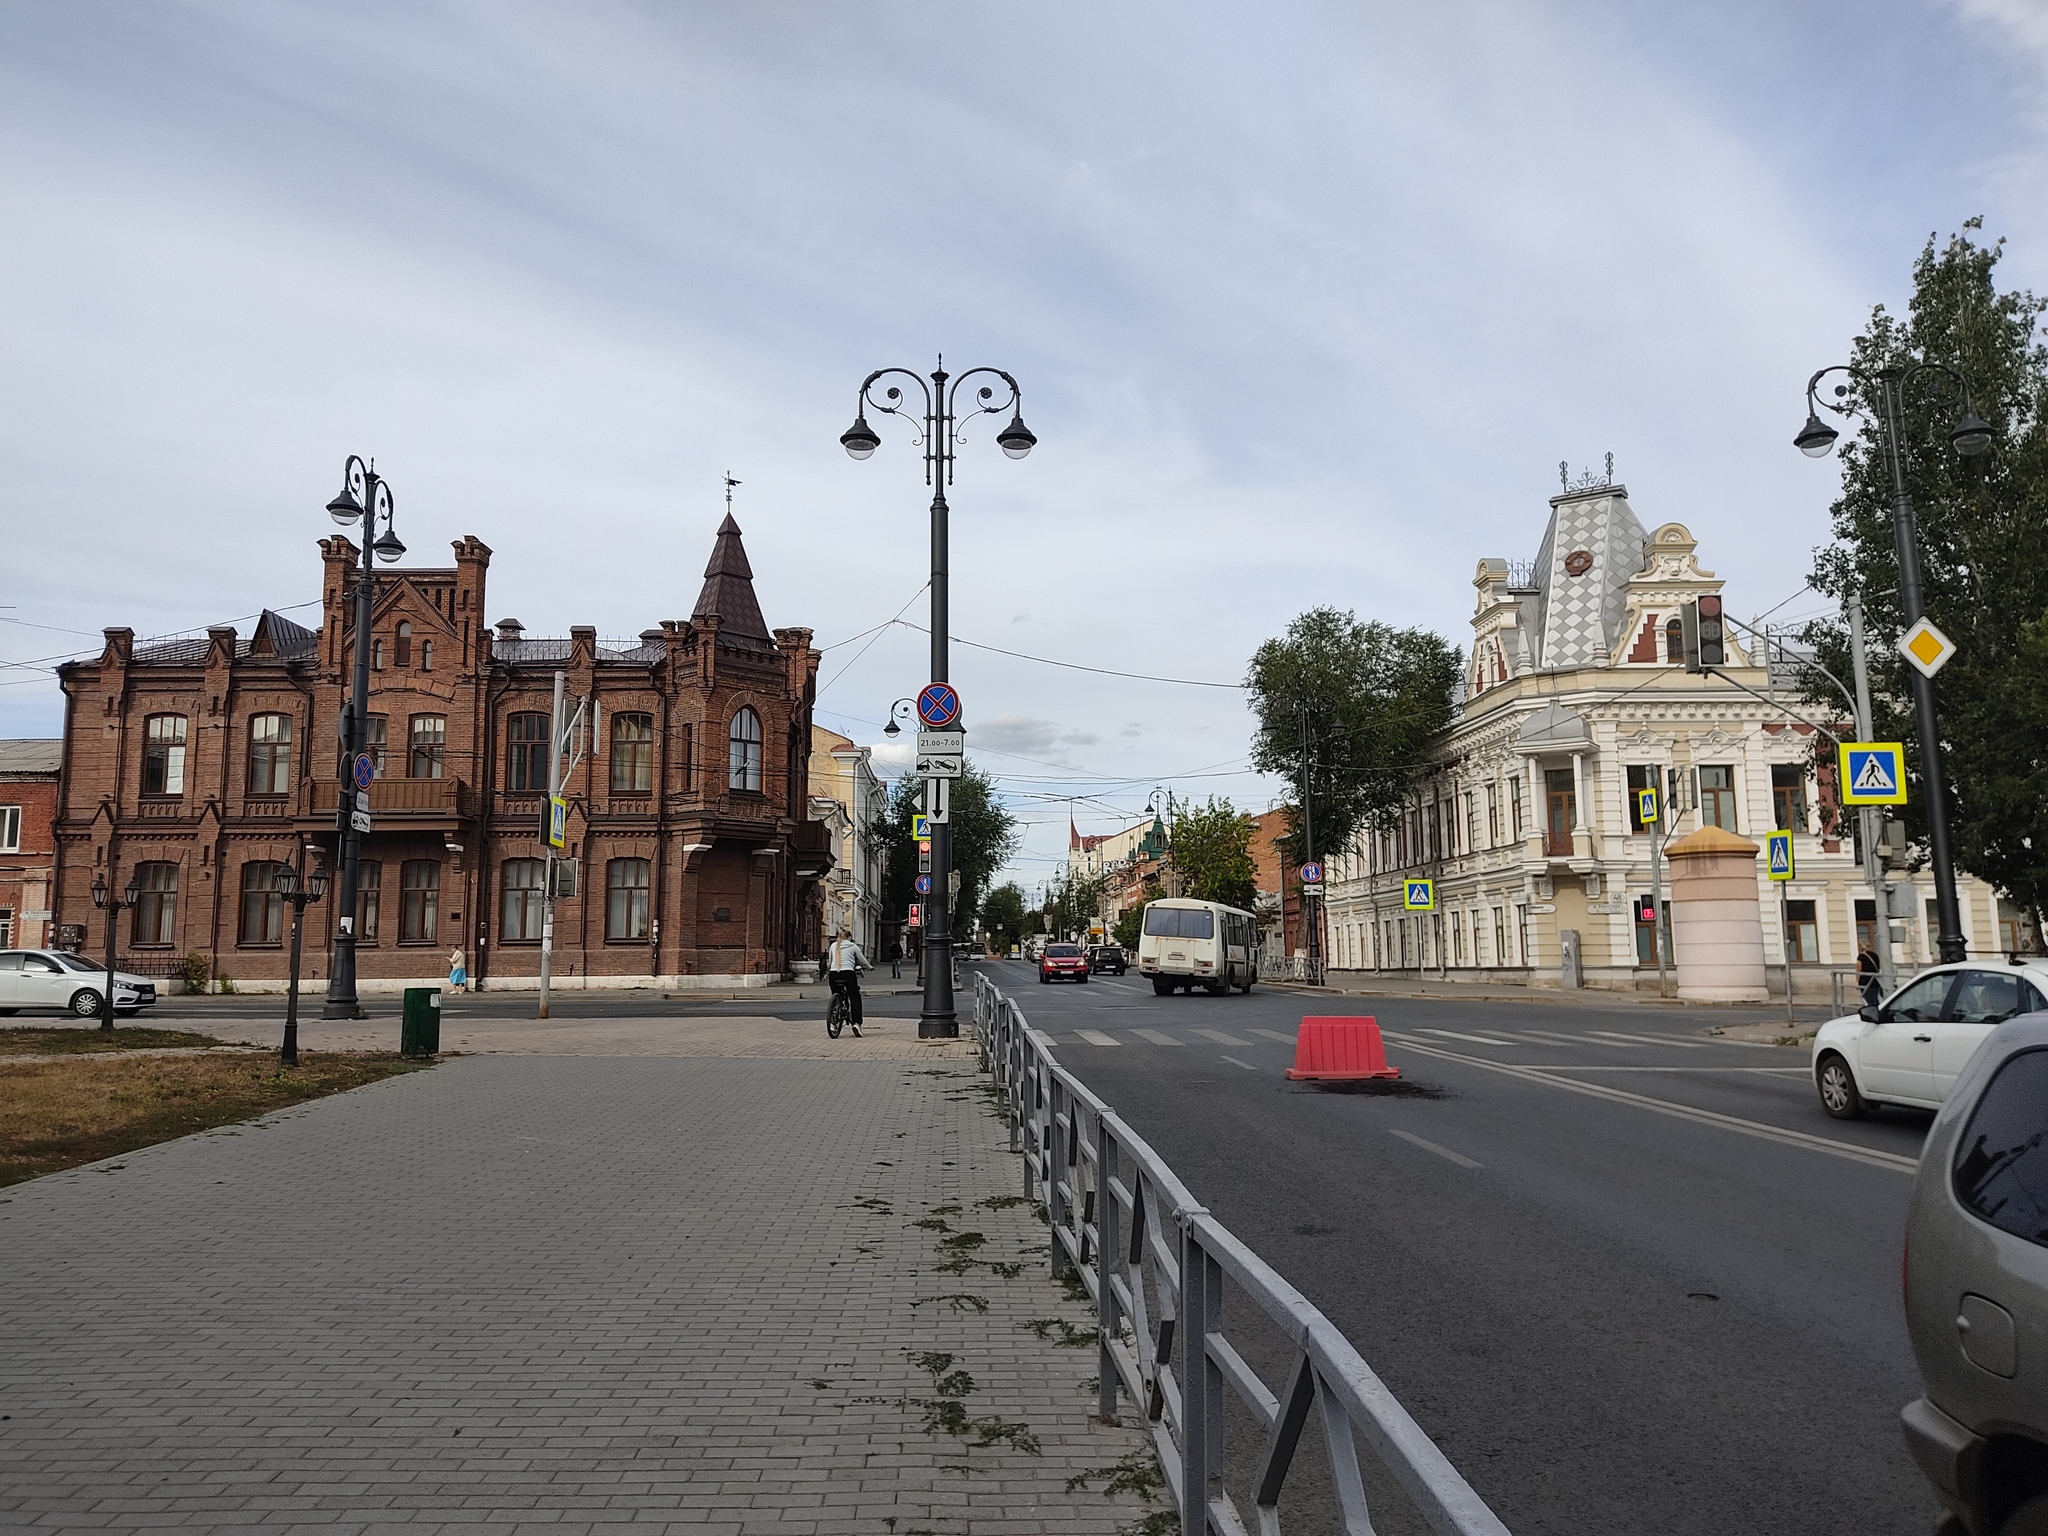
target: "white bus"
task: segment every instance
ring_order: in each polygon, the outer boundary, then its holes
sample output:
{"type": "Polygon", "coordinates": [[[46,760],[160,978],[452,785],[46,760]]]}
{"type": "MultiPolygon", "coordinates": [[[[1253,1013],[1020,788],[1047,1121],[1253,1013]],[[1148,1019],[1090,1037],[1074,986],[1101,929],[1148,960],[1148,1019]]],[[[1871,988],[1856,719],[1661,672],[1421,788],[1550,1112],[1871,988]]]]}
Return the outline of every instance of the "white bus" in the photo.
{"type": "Polygon", "coordinates": [[[1176,898],[1153,900],[1145,907],[1138,950],[1138,970],[1150,979],[1155,993],[1164,996],[1183,986],[1190,991],[1199,986],[1220,997],[1234,985],[1249,994],[1256,978],[1258,955],[1258,928],[1252,914],[1215,903],[1176,898]]]}

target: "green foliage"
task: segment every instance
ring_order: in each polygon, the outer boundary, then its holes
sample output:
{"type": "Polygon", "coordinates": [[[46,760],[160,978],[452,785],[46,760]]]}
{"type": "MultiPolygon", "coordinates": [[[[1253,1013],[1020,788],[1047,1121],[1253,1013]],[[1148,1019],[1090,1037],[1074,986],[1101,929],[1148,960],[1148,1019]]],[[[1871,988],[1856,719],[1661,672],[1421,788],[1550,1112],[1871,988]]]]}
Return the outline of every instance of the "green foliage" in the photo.
{"type": "Polygon", "coordinates": [[[212,978],[210,963],[206,955],[194,950],[183,959],[181,975],[189,995],[200,995],[206,993],[212,978]]]}
{"type": "MultiPolygon", "coordinates": [[[[950,842],[953,867],[961,873],[961,889],[949,922],[955,941],[970,933],[988,882],[1019,845],[1014,817],[996,801],[993,782],[968,762],[950,789],[950,842]]],[[[916,840],[911,836],[911,817],[921,807],[922,781],[908,776],[894,784],[883,819],[873,831],[889,852],[885,885],[885,911],[898,920],[917,897],[913,885],[917,872],[916,840]]]]}
{"type": "Polygon", "coordinates": [[[1248,846],[1257,826],[1251,818],[1238,814],[1229,800],[1212,797],[1204,807],[1180,810],[1172,826],[1171,860],[1180,877],[1182,895],[1250,910],[1256,894],[1256,868],[1248,846]]]}
{"type": "MultiPolygon", "coordinates": [[[[2048,302],[2022,290],[1998,292],[1994,276],[2004,242],[1977,243],[1982,220],[1972,219],[1941,248],[1931,236],[1914,265],[1914,292],[1904,320],[1877,306],[1850,359],[1864,373],[1926,361],[1950,365],[1969,379],[1975,408],[1997,433],[1992,452],[1972,458],[1958,455],[1947,440],[1958,406],[1940,375],[1922,375],[1907,388],[1900,455],[1915,508],[1927,616],[1960,647],[1937,681],[1938,714],[1950,802],[1949,817],[1958,865],[2038,911],[2048,902],[2048,690],[2042,683],[2048,652],[2048,545],[2042,538],[2043,509],[2048,507],[2048,353],[2038,330],[2048,302]]],[[[1841,442],[1842,492],[1831,508],[1833,541],[1816,552],[1812,584],[1827,595],[1864,594],[1876,736],[1906,742],[1912,796],[1902,810],[1912,835],[1924,838],[1926,806],[1906,664],[1895,648],[1904,626],[1892,506],[1893,490],[1877,425],[1868,420],[1841,442]]],[[[1845,625],[1828,621],[1807,630],[1823,665],[1846,682],[1852,679],[1845,625]]],[[[1818,681],[1812,701],[1846,716],[1843,700],[1818,681]]]]}
{"type": "Polygon", "coordinates": [[[1285,637],[1267,641],[1253,654],[1246,682],[1260,724],[1251,755],[1253,766],[1286,779],[1293,787],[1296,804],[1287,811],[1292,832],[1281,840],[1290,864],[1307,853],[1301,807],[1311,812],[1315,853],[1343,847],[1361,827],[1389,825],[1418,777],[1429,742],[1450,722],[1453,692],[1461,670],[1460,651],[1432,632],[1358,620],[1353,613],[1325,607],[1305,612],[1290,624],[1285,637]]]}
{"type": "Polygon", "coordinates": [[[1106,877],[1085,875],[1075,872],[1056,879],[1048,885],[1044,911],[1045,931],[1056,934],[1085,936],[1089,922],[1101,915],[1106,904],[1108,882],[1106,877]]]}
{"type": "Polygon", "coordinates": [[[1142,902],[1126,908],[1119,916],[1113,930],[1114,941],[1127,951],[1135,953],[1141,937],[1143,906],[1142,902]]]}
{"type": "Polygon", "coordinates": [[[991,944],[1001,952],[1020,943],[1025,932],[1026,906],[1024,891],[1014,882],[1007,882],[990,892],[981,905],[980,918],[991,944]]]}

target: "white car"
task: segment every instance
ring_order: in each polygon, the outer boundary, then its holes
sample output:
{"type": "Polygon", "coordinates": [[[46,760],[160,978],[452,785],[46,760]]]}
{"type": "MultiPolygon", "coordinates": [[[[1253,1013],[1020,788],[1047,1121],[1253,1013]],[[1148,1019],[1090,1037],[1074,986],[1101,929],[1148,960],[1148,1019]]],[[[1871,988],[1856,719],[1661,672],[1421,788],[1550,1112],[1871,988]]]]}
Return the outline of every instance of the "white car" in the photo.
{"type": "Polygon", "coordinates": [[[1888,1104],[1937,1109],[1978,1047],[2000,1023],[2015,1016],[2048,1009],[2048,959],[2023,959],[2013,962],[1970,961],[1936,966],[1920,973],[1883,1002],[1821,1026],[1812,1045],[1813,1076],[1824,1109],[1837,1119],[1859,1118],[1873,1105],[1888,1104]]]}
{"type": "MultiPolygon", "coordinates": [[[[0,1015],[12,1015],[23,1009],[48,1009],[69,1012],[84,1019],[100,1014],[107,971],[75,954],[56,950],[0,950],[0,1015]]],[[[158,1001],[154,981],[117,971],[114,975],[114,1012],[128,1018],[158,1001]]]]}

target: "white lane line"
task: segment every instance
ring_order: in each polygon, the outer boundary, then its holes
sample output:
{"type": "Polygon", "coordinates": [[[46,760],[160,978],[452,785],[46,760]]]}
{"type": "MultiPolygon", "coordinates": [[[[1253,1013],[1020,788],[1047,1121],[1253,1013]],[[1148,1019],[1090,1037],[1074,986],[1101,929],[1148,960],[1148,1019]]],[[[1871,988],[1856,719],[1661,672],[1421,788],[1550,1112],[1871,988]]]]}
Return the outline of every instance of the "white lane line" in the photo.
{"type": "Polygon", "coordinates": [[[1297,1043],[1297,1037],[1282,1032],[1261,1028],[1250,1028],[1246,1032],[1274,1041],[1292,1046],[1297,1043]]]}
{"type": "Polygon", "coordinates": [[[1637,1073],[1702,1074],[1787,1075],[1805,1078],[1808,1070],[1801,1067],[1726,1067],[1561,1063],[1557,1064],[1528,1064],[1533,1070],[1575,1073],[1637,1073]]]}
{"type": "Polygon", "coordinates": [[[1238,1066],[1246,1070],[1258,1071],[1258,1069],[1251,1064],[1227,1055],[1220,1058],[1225,1061],[1238,1066]]]}
{"type": "Polygon", "coordinates": [[[1590,1036],[1612,1041],[1632,1041],[1649,1045],[1691,1049],[1705,1049],[1710,1047],[1705,1042],[1604,1031],[1589,1031],[1590,1036]]]}
{"type": "Polygon", "coordinates": [[[1546,1071],[1467,1055],[1412,1041],[1406,1049],[1572,1092],[1637,1106],[1655,1112],[1728,1130],[1741,1134],[1820,1152],[1873,1166],[1910,1174],[1918,1171],[1917,1159],[1638,1094],[1599,1084],[1581,1082],[1546,1071]]]}
{"type": "Polygon", "coordinates": [[[1159,1031],[1145,1028],[1138,1028],[1131,1032],[1154,1044],[1170,1046],[1181,1046],[1185,1042],[1159,1031]]]}
{"type": "Polygon", "coordinates": [[[1441,1029],[1418,1026],[1422,1033],[1470,1042],[1494,1046],[1507,1047],[1518,1045],[1516,1041],[1441,1029]]]}
{"type": "Polygon", "coordinates": [[[1250,1043],[1240,1038],[1218,1030],[1203,1028],[1196,1028],[1190,1032],[1216,1043],[1242,1047],[1250,1043]]]}
{"type": "Polygon", "coordinates": [[[1566,1035],[1545,1031],[1524,1030],[1519,1033],[1550,1041],[1584,1047],[1600,1046],[1627,1049],[1640,1049],[1640,1046],[1619,1041],[1595,1041],[1585,1036],[1566,1035]]]}
{"type": "Polygon", "coordinates": [[[1080,1029],[1075,1032],[1082,1041],[1099,1046],[1121,1046],[1120,1042],[1105,1032],[1087,1029],[1080,1029]]]}
{"type": "Polygon", "coordinates": [[[1446,1159],[1460,1166],[1470,1169],[1482,1168],[1482,1164],[1440,1145],[1401,1129],[1390,1129],[1392,1134],[1416,1146],[1446,1159]]]}
{"type": "Polygon", "coordinates": [[[1120,981],[1101,981],[1097,984],[1110,988],[1134,992],[1142,990],[1128,983],[1120,981]]]}

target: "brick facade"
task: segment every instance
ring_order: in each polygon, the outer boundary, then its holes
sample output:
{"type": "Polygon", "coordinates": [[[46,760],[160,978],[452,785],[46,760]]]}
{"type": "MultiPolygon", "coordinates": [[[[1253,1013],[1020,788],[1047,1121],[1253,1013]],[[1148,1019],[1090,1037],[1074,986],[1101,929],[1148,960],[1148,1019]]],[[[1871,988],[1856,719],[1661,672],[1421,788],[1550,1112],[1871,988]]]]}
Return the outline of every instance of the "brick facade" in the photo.
{"type": "Polygon", "coordinates": [[[53,935],[51,892],[55,877],[54,824],[57,809],[62,743],[54,740],[0,740],[0,947],[44,947],[53,935]]]}
{"type": "MultiPolygon", "coordinates": [[[[691,619],[664,621],[627,646],[599,644],[595,627],[573,627],[567,639],[526,639],[516,621],[485,622],[490,549],[472,535],[456,543],[452,568],[380,570],[372,633],[372,749],[383,758],[370,796],[374,830],[364,838],[358,976],[366,992],[446,975],[450,949],[463,948],[472,980],[485,986],[535,986],[540,955],[536,879],[553,674],[564,671],[569,699],[591,701],[582,759],[566,782],[569,856],[582,860],[579,894],[557,903],[554,974],[561,987],[773,979],[816,940],[819,880],[832,860],[806,816],[811,703],[819,657],[807,628],[768,629],[761,616],[738,526],[726,518],[691,619]]],[[[90,926],[93,872],[113,864],[117,886],[138,870],[174,898],[123,916],[122,951],[145,963],[198,952],[239,985],[277,983],[288,966],[277,901],[265,892],[267,866],[306,855],[334,869],[340,715],[352,674],[358,549],[341,536],[323,540],[322,625],[311,630],[266,611],[247,639],[220,627],[204,638],[137,649],[129,629],[109,629],[101,658],[60,669],[67,707],[57,903],[61,922],[90,926]]],[[[305,977],[325,979],[339,880],[307,914],[305,977]]]]}

